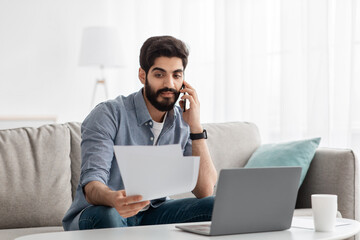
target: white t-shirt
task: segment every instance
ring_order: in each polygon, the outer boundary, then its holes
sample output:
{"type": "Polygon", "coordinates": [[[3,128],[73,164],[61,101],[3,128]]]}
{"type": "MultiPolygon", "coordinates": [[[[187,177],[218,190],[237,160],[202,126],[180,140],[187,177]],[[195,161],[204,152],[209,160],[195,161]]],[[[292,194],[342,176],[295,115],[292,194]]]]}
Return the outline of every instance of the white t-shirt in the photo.
{"type": "Polygon", "coordinates": [[[165,120],[167,116],[167,112],[166,115],[164,117],[163,122],[159,123],[160,122],[153,121],[153,128],[152,126],[151,130],[154,136],[154,140],[153,144],[154,146],[157,142],[159,136],[163,127],[165,120]]]}
{"type": "MultiPolygon", "coordinates": [[[[152,126],[151,130],[154,136],[154,140],[153,145],[155,145],[160,134],[164,124],[167,114],[167,112],[164,118],[163,122],[160,123],[155,121],[152,121],[153,126],[152,126]]],[[[150,205],[145,206],[142,210],[139,211],[145,211],[149,209],[150,205]]]]}

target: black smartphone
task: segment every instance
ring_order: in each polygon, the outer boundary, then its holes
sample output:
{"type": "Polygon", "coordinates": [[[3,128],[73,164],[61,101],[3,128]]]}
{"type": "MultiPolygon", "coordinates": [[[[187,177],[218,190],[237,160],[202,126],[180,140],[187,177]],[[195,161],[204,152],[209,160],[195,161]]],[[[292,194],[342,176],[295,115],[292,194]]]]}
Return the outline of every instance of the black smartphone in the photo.
{"type": "MultiPolygon", "coordinates": [[[[183,102],[183,112],[186,112],[186,99],[184,99],[183,102]]],[[[186,88],[185,87],[184,83],[181,88],[182,89],[186,88]]],[[[185,95],[185,93],[182,94],[185,95]]]]}

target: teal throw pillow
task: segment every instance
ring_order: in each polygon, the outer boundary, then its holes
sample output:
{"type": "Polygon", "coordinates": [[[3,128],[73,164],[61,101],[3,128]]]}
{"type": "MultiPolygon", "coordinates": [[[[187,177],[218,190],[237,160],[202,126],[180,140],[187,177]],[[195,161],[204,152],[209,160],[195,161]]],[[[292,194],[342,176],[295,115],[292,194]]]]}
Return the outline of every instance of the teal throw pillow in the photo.
{"type": "Polygon", "coordinates": [[[279,166],[298,166],[302,167],[302,171],[300,181],[300,185],[301,185],[305,177],[311,162],[315,154],[317,148],[320,142],[321,138],[315,138],[313,139],[303,140],[284,143],[274,144],[266,144],[259,147],[252,155],[244,168],[274,167],[279,166]]]}

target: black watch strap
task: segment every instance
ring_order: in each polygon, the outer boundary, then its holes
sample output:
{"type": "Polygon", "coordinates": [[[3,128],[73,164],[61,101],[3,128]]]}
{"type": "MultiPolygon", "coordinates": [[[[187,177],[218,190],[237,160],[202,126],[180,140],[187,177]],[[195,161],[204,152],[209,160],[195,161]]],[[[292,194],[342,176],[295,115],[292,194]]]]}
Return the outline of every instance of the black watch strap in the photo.
{"type": "Polygon", "coordinates": [[[202,133],[190,133],[190,139],[193,140],[203,139],[207,139],[207,132],[205,128],[202,133]]]}

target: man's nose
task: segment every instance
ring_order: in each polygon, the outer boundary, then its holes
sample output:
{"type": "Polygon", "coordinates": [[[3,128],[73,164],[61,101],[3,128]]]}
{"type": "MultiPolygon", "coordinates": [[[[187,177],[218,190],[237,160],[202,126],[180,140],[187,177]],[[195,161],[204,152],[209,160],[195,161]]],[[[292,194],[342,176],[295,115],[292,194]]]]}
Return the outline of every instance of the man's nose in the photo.
{"type": "Polygon", "coordinates": [[[169,76],[167,76],[164,80],[164,87],[173,88],[175,88],[174,79],[170,74],[169,76]]]}

